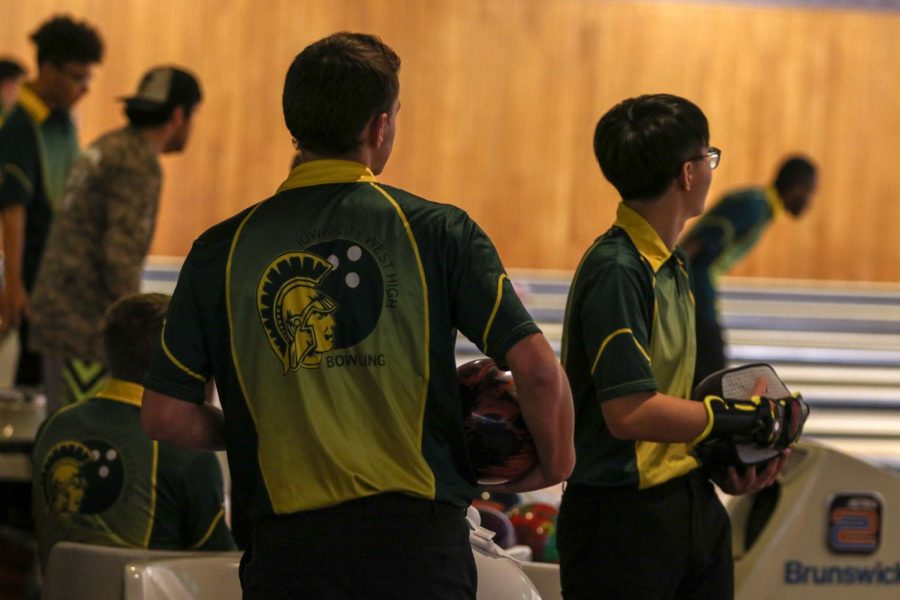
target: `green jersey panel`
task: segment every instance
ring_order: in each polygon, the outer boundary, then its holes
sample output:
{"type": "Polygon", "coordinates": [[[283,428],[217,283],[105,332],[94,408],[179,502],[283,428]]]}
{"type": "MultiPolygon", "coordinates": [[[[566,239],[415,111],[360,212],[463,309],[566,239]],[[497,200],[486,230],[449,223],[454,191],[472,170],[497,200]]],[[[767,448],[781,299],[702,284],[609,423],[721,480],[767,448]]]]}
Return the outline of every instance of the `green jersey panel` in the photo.
{"type": "Polygon", "coordinates": [[[464,212],[378,183],[366,167],[349,161],[321,160],[298,165],[276,195],[201,235],[184,263],[170,306],[161,346],[145,382],[148,388],[186,401],[203,402],[205,382],[214,376],[226,419],[226,439],[233,484],[256,518],[315,509],[374,494],[392,491],[464,505],[478,492],[466,452],[463,413],[454,367],[457,330],[502,365],[509,347],[539,330],[520,302],[490,240],[464,212]]]}
{"type": "Polygon", "coordinates": [[[427,289],[417,245],[409,233],[405,215],[385,191],[364,183],[337,199],[326,191],[311,196],[286,190],[248,215],[236,236],[228,264],[228,301],[235,366],[258,431],[260,467],[276,513],[289,513],[394,489],[429,497],[434,495],[434,478],[420,452],[422,416],[427,395],[428,359],[427,289]],[[298,212],[307,216],[297,228],[276,227],[298,212]],[[308,481],[331,482],[327,487],[309,489],[308,481]],[[302,444],[282,445],[284,439],[303,440],[302,444]],[[256,312],[257,320],[239,317],[256,312]]]}
{"type": "Polygon", "coordinates": [[[687,273],[680,252],[671,253],[646,221],[624,203],[619,205],[616,224],[589,248],[575,274],[567,305],[562,344],[562,361],[572,385],[576,414],[576,467],[569,481],[591,485],[648,487],[662,483],[696,468],[697,462],[687,454],[687,445],[618,440],[611,435],[602,417],[601,402],[639,392],[659,392],[683,398],[689,398],[695,358],[694,309],[687,273]]]}

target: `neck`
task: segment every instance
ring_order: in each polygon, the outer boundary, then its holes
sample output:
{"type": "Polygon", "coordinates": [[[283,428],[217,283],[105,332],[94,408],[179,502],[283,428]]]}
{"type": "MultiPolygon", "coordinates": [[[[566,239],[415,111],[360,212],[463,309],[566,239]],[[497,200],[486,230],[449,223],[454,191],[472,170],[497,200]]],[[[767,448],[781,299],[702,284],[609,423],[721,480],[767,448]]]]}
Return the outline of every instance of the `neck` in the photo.
{"type": "Polygon", "coordinates": [[[361,147],[350,152],[339,155],[330,155],[318,154],[305,150],[301,149],[299,164],[310,162],[317,160],[344,160],[356,162],[372,169],[373,163],[373,159],[372,152],[366,147],[361,145],[361,147]]]}
{"type": "Polygon", "coordinates": [[[52,100],[51,96],[48,89],[47,83],[38,76],[36,79],[26,84],[47,106],[54,110],[59,108],[52,100]]]}
{"type": "Polygon", "coordinates": [[[151,127],[139,128],[139,130],[150,145],[155,155],[159,155],[163,153],[169,140],[171,133],[166,125],[155,127],[151,127]]]}
{"type": "Polygon", "coordinates": [[[647,200],[630,200],[626,203],[647,221],[656,232],[669,250],[673,250],[684,228],[686,221],[693,216],[685,210],[682,202],[668,192],[661,197],[647,200]]]}

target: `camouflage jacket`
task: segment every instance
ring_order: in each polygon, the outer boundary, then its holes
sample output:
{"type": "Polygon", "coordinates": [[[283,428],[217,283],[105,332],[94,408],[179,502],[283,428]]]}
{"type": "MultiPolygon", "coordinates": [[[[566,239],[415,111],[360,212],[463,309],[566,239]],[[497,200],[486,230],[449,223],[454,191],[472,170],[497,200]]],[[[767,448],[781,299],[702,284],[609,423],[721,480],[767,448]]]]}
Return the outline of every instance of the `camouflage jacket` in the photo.
{"type": "Polygon", "coordinates": [[[31,329],[29,344],[33,350],[62,357],[104,362],[101,333],[103,315],[108,307],[120,297],[139,292],[142,266],[149,250],[155,224],[162,177],[158,159],[151,146],[138,129],[127,127],[104,135],[83,152],[71,169],[61,201],[54,219],[31,298],[31,329]]]}

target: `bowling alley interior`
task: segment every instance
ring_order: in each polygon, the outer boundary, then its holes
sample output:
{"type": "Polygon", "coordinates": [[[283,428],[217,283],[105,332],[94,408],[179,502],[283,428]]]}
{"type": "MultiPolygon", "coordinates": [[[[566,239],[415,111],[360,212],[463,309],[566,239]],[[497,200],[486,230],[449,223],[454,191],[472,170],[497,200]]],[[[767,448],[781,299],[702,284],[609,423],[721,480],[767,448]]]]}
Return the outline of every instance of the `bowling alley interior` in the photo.
{"type": "MultiPolygon", "coordinates": [[[[288,68],[301,49],[338,31],[375,34],[400,57],[398,106],[391,159],[375,177],[380,184],[463,210],[494,244],[513,291],[561,360],[573,279],[587,250],[614,225],[622,198],[598,165],[593,139],[599,118],[625,99],[660,93],[686,98],[701,108],[709,123],[708,155],[717,152],[704,208],[685,222],[683,234],[717,226],[728,251],[710,261],[715,297],[707,300],[721,332],[722,363],[730,370],[768,364],[789,396],[799,394],[810,412],[774,483],[754,493],[733,496],[715,488],[731,522],[735,598],[895,598],[900,596],[900,195],[900,0],[879,0],[119,0],[0,0],[0,57],[22,65],[20,101],[39,72],[31,32],[59,14],[92,24],[103,40],[103,52],[70,115],[80,149],[127,123],[122,106],[152,66],[173,64],[194,74],[202,90],[183,150],[160,154],[161,189],[138,291],[171,295],[195,240],[213,226],[273,196],[291,174],[298,148],[285,123],[281,97],[288,68]],[[794,156],[815,168],[803,211],[787,210],[776,181],[783,163],[794,156]],[[713,211],[736,194],[756,194],[768,212],[748,228],[713,211]]],[[[0,598],[241,599],[238,567],[251,524],[233,493],[227,453],[216,452],[223,479],[224,517],[239,543],[224,553],[60,541],[42,566],[31,510],[46,474],[32,458],[39,429],[52,412],[43,382],[19,384],[15,371],[25,342],[4,322],[0,346],[0,598]]],[[[563,599],[556,522],[567,483],[512,494],[480,488],[467,513],[480,600],[563,599]]],[[[484,340],[456,335],[455,367],[484,358],[484,340]]],[[[0,169],[18,144],[2,132],[15,122],[15,104],[0,115],[0,169]]],[[[5,192],[11,169],[0,174],[0,236],[8,236],[5,192]]],[[[227,408],[211,385],[211,403],[227,408]]],[[[693,285],[698,268],[684,263],[693,285]]]]}

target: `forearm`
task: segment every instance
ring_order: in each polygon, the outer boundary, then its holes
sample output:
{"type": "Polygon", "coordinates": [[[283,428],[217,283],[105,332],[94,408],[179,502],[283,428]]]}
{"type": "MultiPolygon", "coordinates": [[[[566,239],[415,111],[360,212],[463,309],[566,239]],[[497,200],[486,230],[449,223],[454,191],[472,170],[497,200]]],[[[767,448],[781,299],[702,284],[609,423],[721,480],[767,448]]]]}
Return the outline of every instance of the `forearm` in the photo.
{"type": "Polygon", "coordinates": [[[601,406],[604,418],[611,433],[616,438],[668,443],[691,442],[703,432],[708,422],[707,410],[701,402],[678,398],[655,392],[642,392],[604,401],[601,406]]]}
{"type": "MultiPolygon", "coordinates": [[[[511,350],[507,357],[515,380],[519,405],[524,420],[533,438],[539,459],[540,476],[531,473],[530,478],[534,479],[535,487],[545,487],[563,480],[570,474],[574,464],[574,410],[567,378],[542,334],[529,337],[511,350]]],[[[529,479],[527,475],[522,484],[529,479]]]]}
{"type": "Polygon", "coordinates": [[[4,253],[4,279],[6,285],[22,283],[22,264],[24,241],[25,210],[23,205],[12,205],[3,209],[0,213],[2,220],[3,249],[4,253]]]}
{"type": "Polygon", "coordinates": [[[225,450],[225,425],[222,410],[208,403],[195,404],[177,399],[148,389],[144,391],[141,415],[143,428],[150,438],[176,445],[199,450],[225,450]]]}

